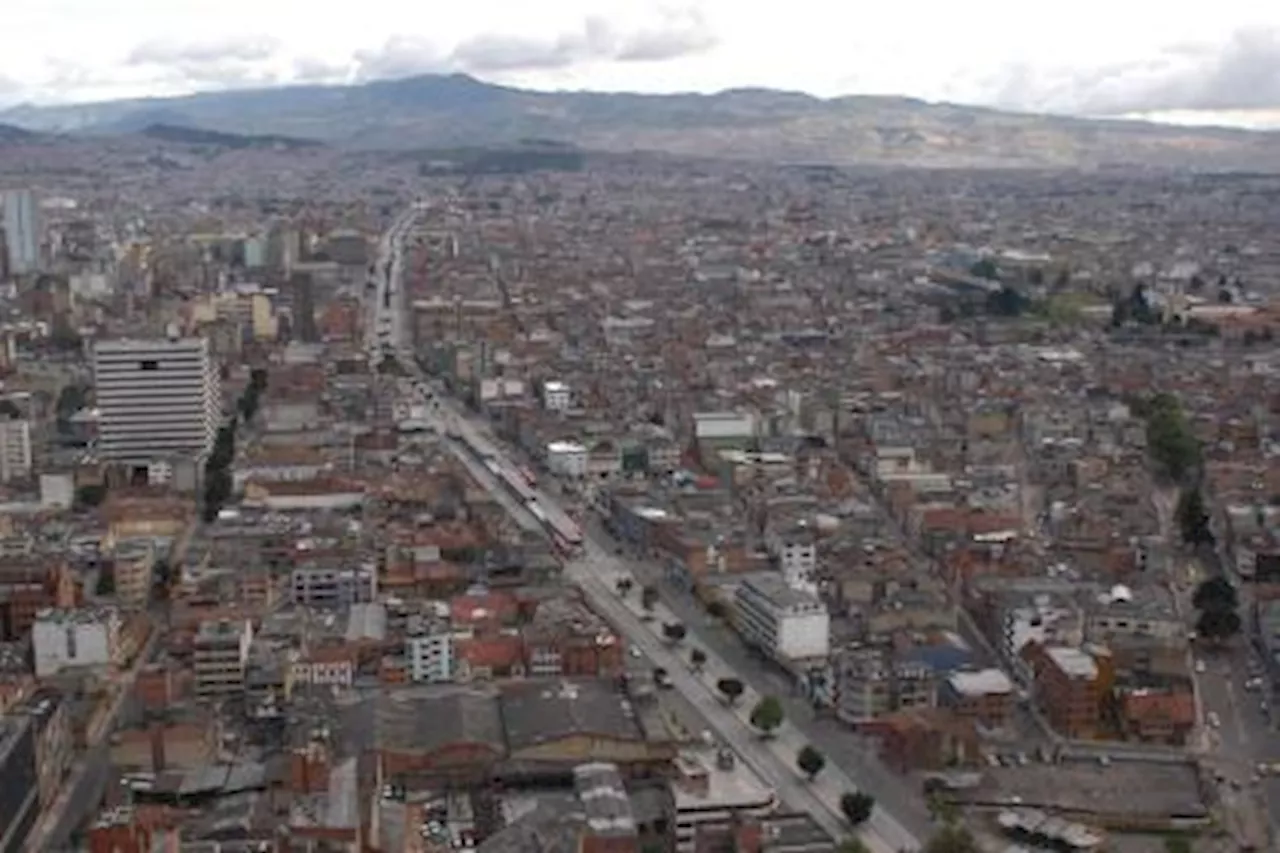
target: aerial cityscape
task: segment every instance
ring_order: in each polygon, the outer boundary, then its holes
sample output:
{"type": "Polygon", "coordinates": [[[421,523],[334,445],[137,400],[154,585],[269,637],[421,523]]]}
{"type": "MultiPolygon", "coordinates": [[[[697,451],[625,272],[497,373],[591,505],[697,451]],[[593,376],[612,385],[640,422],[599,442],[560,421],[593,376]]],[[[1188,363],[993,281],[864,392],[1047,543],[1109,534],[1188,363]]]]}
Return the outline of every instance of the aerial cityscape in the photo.
{"type": "MultiPolygon", "coordinates": [[[[1194,98],[1171,86],[1115,109],[1032,111],[1030,101],[944,103],[888,94],[846,96],[758,87],[607,92],[479,71],[553,67],[478,35],[421,67],[359,77],[130,90],[106,97],[0,71],[0,853],[1259,853],[1280,850],[1280,356],[1280,134],[1249,122],[1152,122],[1148,112],[1277,109],[1280,93],[1236,97],[1224,69],[1194,98]]],[[[690,11],[665,34],[589,20],[583,38],[556,43],[562,69],[714,52],[721,41],[690,11]]]]}

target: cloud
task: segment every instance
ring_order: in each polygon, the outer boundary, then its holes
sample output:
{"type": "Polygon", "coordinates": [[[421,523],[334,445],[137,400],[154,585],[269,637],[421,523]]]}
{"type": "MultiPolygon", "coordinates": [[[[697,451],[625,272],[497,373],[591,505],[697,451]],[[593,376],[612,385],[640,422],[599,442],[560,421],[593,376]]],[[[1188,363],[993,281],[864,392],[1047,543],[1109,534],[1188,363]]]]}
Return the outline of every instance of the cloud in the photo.
{"type": "Polygon", "coordinates": [[[158,40],[146,42],[134,48],[126,59],[129,65],[174,65],[242,63],[263,62],[276,56],[280,49],[280,42],[271,36],[254,35],[248,36],[186,42],[166,40],[158,40]]]}
{"type": "Polygon", "coordinates": [[[992,100],[998,105],[1012,108],[1096,115],[1116,115],[1168,111],[1216,111],[1280,108],[1280,29],[1251,28],[1239,30],[1222,44],[1185,43],[1171,46],[1149,59],[1088,69],[1033,69],[1024,65],[1009,67],[991,81],[992,100]]]}
{"type": "Polygon", "coordinates": [[[561,69],[597,62],[659,62],[707,51],[718,43],[703,17],[695,11],[667,11],[652,27],[633,30],[620,29],[603,18],[587,17],[578,28],[546,39],[489,32],[461,41],[449,53],[442,53],[430,42],[412,37],[396,37],[389,40],[379,49],[361,51],[356,54],[357,78],[363,80],[407,76],[420,73],[455,71],[482,73],[496,73],[561,69]]]}
{"type": "Polygon", "coordinates": [[[158,40],[141,43],[129,53],[124,66],[134,70],[132,77],[141,74],[174,89],[225,89],[276,85],[284,80],[277,63],[282,49],[280,42],[273,37],[261,35],[244,36],[191,41],[158,40]]]}
{"type": "Polygon", "coordinates": [[[350,79],[352,70],[351,63],[335,63],[320,59],[309,57],[302,57],[294,60],[292,68],[291,82],[307,84],[344,82],[350,79]]]}
{"type": "Polygon", "coordinates": [[[361,81],[405,77],[418,74],[450,70],[447,60],[431,42],[421,38],[406,36],[396,36],[388,39],[380,49],[357,51],[355,55],[355,78],[361,81]]]}
{"type": "Polygon", "coordinates": [[[701,14],[695,10],[667,12],[661,26],[651,29],[644,29],[631,33],[624,39],[616,56],[619,61],[632,62],[665,61],[708,51],[716,46],[718,40],[701,14]]]}

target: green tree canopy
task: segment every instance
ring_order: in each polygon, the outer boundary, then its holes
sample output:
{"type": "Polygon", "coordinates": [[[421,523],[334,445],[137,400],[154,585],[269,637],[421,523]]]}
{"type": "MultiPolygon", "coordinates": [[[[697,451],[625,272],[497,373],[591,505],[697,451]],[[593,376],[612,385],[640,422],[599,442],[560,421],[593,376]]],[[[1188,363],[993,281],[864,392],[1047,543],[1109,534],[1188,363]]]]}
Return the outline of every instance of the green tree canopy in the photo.
{"type": "Polygon", "coordinates": [[[750,714],[750,722],[762,735],[769,736],[781,725],[784,719],[784,711],[778,698],[774,696],[765,696],[760,699],[750,714]]]}
{"type": "Polygon", "coordinates": [[[1216,576],[1207,579],[1199,584],[1193,595],[1193,604],[1196,609],[1201,611],[1212,610],[1224,610],[1233,611],[1237,609],[1239,603],[1237,591],[1232,583],[1224,577],[1216,576]]]}
{"type": "Polygon", "coordinates": [[[1185,544],[1195,546],[1213,544],[1215,540],[1210,528],[1210,519],[1200,488],[1189,488],[1183,490],[1180,496],[1176,514],[1182,538],[1185,544]]]}
{"type": "Polygon", "coordinates": [[[1222,641],[1230,638],[1239,633],[1242,627],[1242,621],[1238,613],[1233,610],[1208,609],[1201,612],[1196,623],[1196,630],[1199,635],[1208,639],[1222,641]]]}
{"type": "Polygon", "coordinates": [[[1153,396],[1146,405],[1146,434],[1149,454],[1163,472],[1176,482],[1186,482],[1198,468],[1201,460],[1200,441],[1194,435],[1177,398],[1167,393],[1160,393],[1153,396]]]}
{"type": "Polygon", "coordinates": [[[841,796],[839,803],[840,810],[850,824],[856,827],[860,826],[870,819],[875,807],[876,802],[873,796],[864,792],[847,792],[841,796]]]}
{"type": "Polygon", "coordinates": [[[726,677],[718,680],[716,686],[717,690],[723,695],[731,705],[740,698],[745,691],[745,687],[743,683],[740,679],[731,677],[726,677]]]}
{"type": "Polygon", "coordinates": [[[982,258],[971,265],[969,269],[969,274],[974,277],[993,281],[999,279],[999,270],[994,260],[990,258],[982,258]]]}
{"type": "Polygon", "coordinates": [[[826,763],[825,756],[811,744],[807,744],[797,752],[797,766],[809,780],[813,780],[824,768],[826,763]]]}
{"type": "Polygon", "coordinates": [[[963,827],[953,824],[944,827],[931,837],[924,849],[924,853],[979,853],[980,849],[972,833],[963,827]]]}

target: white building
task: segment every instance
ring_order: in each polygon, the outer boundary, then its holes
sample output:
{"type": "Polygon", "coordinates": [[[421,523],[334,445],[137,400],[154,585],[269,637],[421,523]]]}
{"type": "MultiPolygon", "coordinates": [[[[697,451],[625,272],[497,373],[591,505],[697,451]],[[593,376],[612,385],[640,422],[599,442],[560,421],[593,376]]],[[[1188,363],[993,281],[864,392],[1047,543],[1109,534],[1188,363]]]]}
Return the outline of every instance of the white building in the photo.
{"type": "Polygon", "coordinates": [[[37,272],[41,266],[42,227],[38,202],[32,190],[21,189],[0,192],[0,204],[3,208],[3,227],[8,258],[8,266],[10,273],[19,275],[37,272]]]}
{"type": "Polygon", "coordinates": [[[74,502],[75,490],[74,478],[70,474],[60,473],[40,474],[40,500],[42,508],[70,508],[74,502]]]}
{"type": "Polygon", "coordinates": [[[750,413],[730,412],[703,412],[693,414],[695,438],[700,441],[735,440],[751,439],[756,433],[756,424],[754,416],[750,413]]]}
{"type": "Polygon", "coordinates": [[[546,410],[561,412],[567,411],[571,405],[571,390],[567,384],[559,381],[546,381],[543,386],[543,403],[546,410]]]}
{"type": "Polygon", "coordinates": [[[814,529],[807,524],[799,524],[782,529],[770,531],[766,538],[767,547],[771,555],[776,561],[786,583],[796,589],[816,594],[817,547],[814,529]]]}
{"type": "Polygon", "coordinates": [[[27,420],[14,420],[0,421],[0,484],[28,478],[32,472],[32,452],[30,436],[30,425],[27,420]]]}
{"type": "Polygon", "coordinates": [[[793,661],[827,657],[830,647],[830,617],[825,606],[816,596],[790,587],[781,575],[770,571],[746,575],[734,593],[738,629],[745,640],[759,646],[764,652],[781,661],[793,661]]]}
{"type": "Polygon", "coordinates": [[[586,476],[588,467],[588,453],[586,447],[575,442],[567,441],[557,441],[547,445],[546,458],[547,467],[553,475],[570,479],[581,479],[586,476]]]}
{"type": "Polygon", "coordinates": [[[173,338],[161,340],[118,340],[97,342],[94,352],[95,395],[99,414],[98,453],[108,461],[143,467],[158,459],[202,459],[210,450],[223,413],[219,377],[205,338],[173,338]]]}
{"type": "Polygon", "coordinates": [[[39,613],[32,627],[32,643],[36,677],[49,677],[66,669],[84,667],[106,667],[116,663],[120,645],[121,620],[115,607],[98,607],[67,610],[45,610],[39,613]]]}
{"type": "Polygon", "coordinates": [[[456,667],[454,635],[446,630],[410,637],[406,643],[410,679],[415,682],[440,683],[453,681],[457,675],[456,667]]]}

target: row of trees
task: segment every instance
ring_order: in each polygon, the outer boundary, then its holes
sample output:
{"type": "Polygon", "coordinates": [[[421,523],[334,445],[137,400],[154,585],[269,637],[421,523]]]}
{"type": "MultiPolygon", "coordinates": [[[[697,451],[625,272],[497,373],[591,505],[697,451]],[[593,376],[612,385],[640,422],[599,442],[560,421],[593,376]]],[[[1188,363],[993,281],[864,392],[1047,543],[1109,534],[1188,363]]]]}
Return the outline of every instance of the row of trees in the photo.
{"type": "Polygon", "coordinates": [[[1148,452],[1162,473],[1175,483],[1185,487],[1193,486],[1199,474],[1201,461],[1201,446],[1194,434],[1177,397],[1167,393],[1159,393],[1135,404],[1136,413],[1145,419],[1148,452]]]}
{"type": "MultiPolygon", "coordinates": [[[[785,721],[785,710],[778,696],[765,695],[753,707],[748,719],[763,739],[772,737],[785,721]]],[[[968,831],[949,821],[929,842],[923,853],[977,853],[976,843],[968,831]]],[[[843,793],[839,801],[839,809],[852,829],[857,830],[871,818],[876,805],[875,797],[863,790],[843,793]]],[[[799,771],[812,783],[828,765],[825,755],[813,744],[806,744],[797,752],[795,761],[799,771]]],[[[726,676],[716,680],[715,688],[728,705],[736,705],[747,690],[741,678],[726,676]]],[[[662,625],[662,636],[668,644],[677,645],[687,638],[687,628],[678,622],[669,622],[662,625]]],[[[642,608],[651,616],[659,599],[659,592],[655,586],[645,585],[640,592],[642,608]]],[[[865,844],[854,835],[841,842],[840,853],[868,853],[865,844]]],[[[700,672],[707,662],[706,651],[693,647],[688,654],[691,667],[700,672]]],[[[636,587],[631,578],[620,578],[614,585],[618,595],[626,599],[636,587]]],[[[661,684],[669,681],[669,672],[658,667],[654,672],[655,682],[661,684]]],[[[724,618],[723,604],[715,613],[709,605],[708,612],[716,618],[724,618]]]]}
{"type": "Polygon", "coordinates": [[[1199,585],[1194,593],[1192,602],[1197,611],[1196,629],[1198,636],[1211,641],[1222,642],[1238,634],[1242,627],[1242,621],[1238,611],[1239,603],[1237,591],[1231,582],[1224,577],[1216,576],[1206,580],[1199,585]]]}
{"type": "Polygon", "coordinates": [[[250,421],[257,414],[262,394],[266,391],[267,374],[264,368],[254,368],[250,374],[250,380],[237,403],[235,415],[218,430],[212,450],[205,464],[204,479],[204,498],[202,512],[203,520],[207,523],[214,521],[233,492],[232,464],[235,458],[238,423],[250,421]]]}

